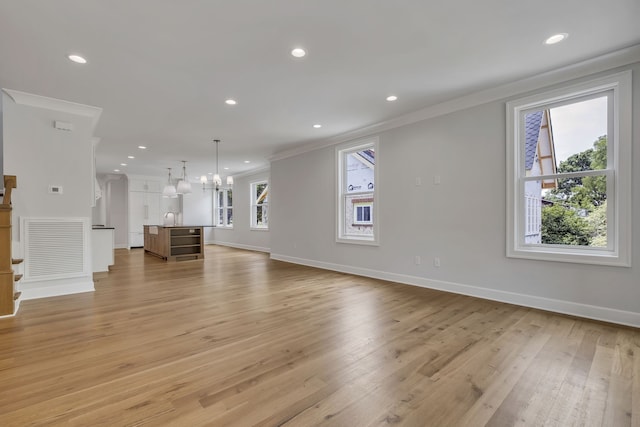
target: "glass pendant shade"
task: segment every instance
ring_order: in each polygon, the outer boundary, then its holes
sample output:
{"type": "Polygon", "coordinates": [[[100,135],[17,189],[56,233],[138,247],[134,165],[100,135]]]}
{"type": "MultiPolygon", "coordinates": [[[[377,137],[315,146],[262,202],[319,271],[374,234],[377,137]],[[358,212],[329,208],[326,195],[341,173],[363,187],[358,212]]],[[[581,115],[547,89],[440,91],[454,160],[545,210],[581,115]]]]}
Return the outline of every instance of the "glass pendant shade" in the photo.
{"type": "Polygon", "coordinates": [[[168,198],[176,198],[177,196],[177,194],[176,187],[172,185],[166,185],[163,190],[163,197],[168,198]]]}
{"type": "MultiPolygon", "coordinates": [[[[219,169],[218,166],[219,157],[218,152],[218,147],[220,140],[216,139],[212,140],[216,144],[215,148],[216,160],[216,172],[213,176],[213,183],[216,190],[218,190],[221,186],[222,188],[222,179],[218,172],[219,169]]],[[[229,175],[226,179],[226,184],[229,186],[233,185],[233,177],[229,175]]]]}
{"type": "Polygon", "coordinates": [[[176,190],[177,194],[189,194],[192,192],[190,183],[188,180],[186,172],[186,161],[182,160],[183,166],[183,173],[182,178],[178,183],[176,190]]]}
{"type": "Polygon", "coordinates": [[[169,172],[168,173],[168,179],[167,183],[163,189],[163,194],[162,192],[163,197],[168,198],[176,198],[177,196],[176,188],[172,183],[171,172],[171,168],[168,168],[169,172]]]}
{"type": "Polygon", "coordinates": [[[182,180],[181,179],[178,183],[176,191],[179,194],[189,194],[193,191],[191,189],[191,185],[188,181],[182,180]]]}

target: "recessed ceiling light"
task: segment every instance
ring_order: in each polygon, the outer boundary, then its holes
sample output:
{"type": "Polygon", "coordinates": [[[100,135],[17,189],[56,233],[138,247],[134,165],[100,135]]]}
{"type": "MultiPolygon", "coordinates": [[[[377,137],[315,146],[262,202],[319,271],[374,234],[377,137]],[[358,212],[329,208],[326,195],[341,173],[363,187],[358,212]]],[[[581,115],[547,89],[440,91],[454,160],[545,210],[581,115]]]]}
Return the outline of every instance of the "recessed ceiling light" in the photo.
{"type": "Polygon", "coordinates": [[[120,172],[120,169],[115,169],[112,171],[116,172],[120,172]]]}
{"type": "Polygon", "coordinates": [[[147,148],[147,147],[142,145],[139,145],[138,148],[142,150],[148,149],[147,148]]]}
{"type": "Polygon", "coordinates": [[[558,33],[546,39],[544,43],[548,45],[552,45],[560,42],[564,40],[568,37],[568,33],[558,33]]]}
{"type": "Polygon", "coordinates": [[[233,99],[227,99],[225,102],[226,104],[231,105],[235,105],[238,103],[233,99]]]}
{"type": "Polygon", "coordinates": [[[391,95],[387,97],[386,100],[392,102],[392,101],[396,101],[398,99],[397,96],[393,95],[391,95]]]}
{"type": "Polygon", "coordinates": [[[317,128],[316,129],[323,127],[322,126],[321,124],[315,124],[314,123],[313,128],[317,128]]]}
{"type": "Polygon", "coordinates": [[[69,55],[68,54],[68,59],[76,63],[82,64],[86,64],[87,62],[87,60],[81,56],[73,54],[69,55]]]}
{"type": "Polygon", "coordinates": [[[128,158],[129,159],[135,159],[135,156],[133,156],[129,155],[128,158]]]}
{"type": "Polygon", "coordinates": [[[213,175],[213,172],[209,172],[208,175],[213,175]]]}
{"type": "Polygon", "coordinates": [[[306,51],[304,49],[300,48],[295,48],[291,51],[291,55],[297,58],[300,58],[305,56],[306,55],[306,51]]]}
{"type": "Polygon", "coordinates": [[[246,164],[250,163],[250,160],[245,160],[244,163],[246,164]]]}
{"type": "Polygon", "coordinates": [[[121,163],[120,166],[127,166],[127,164],[125,163],[121,163]]]}
{"type": "Polygon", "coordinates": [[[229,168],[227,167],[222,168],[225,170],[229,170],[229,168]]]}

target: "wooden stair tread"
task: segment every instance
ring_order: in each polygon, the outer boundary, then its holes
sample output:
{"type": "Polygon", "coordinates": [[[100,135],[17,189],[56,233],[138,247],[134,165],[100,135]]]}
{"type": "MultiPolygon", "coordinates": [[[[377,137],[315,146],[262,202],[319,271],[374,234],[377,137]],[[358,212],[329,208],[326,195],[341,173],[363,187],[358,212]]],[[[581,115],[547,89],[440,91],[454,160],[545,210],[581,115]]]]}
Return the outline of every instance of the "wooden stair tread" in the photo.
{"type": "Polygon", "coordinates": [[[14,275],[14,281],[16,281],[16,282],[20,280],[23,276],[22,274],[18,274],[14,275]]]}
{"type": "Polygon", "coordinates": [[[14,295],[14,301],[18,300],[21,294],[21,292],[15,292],[14,295]]]}
{"type": "Polygon", "coordinates": [[[15,265],[20,264],[25,260],[21,259],[13,259],[12,257],[12,264],[15,265]]]}

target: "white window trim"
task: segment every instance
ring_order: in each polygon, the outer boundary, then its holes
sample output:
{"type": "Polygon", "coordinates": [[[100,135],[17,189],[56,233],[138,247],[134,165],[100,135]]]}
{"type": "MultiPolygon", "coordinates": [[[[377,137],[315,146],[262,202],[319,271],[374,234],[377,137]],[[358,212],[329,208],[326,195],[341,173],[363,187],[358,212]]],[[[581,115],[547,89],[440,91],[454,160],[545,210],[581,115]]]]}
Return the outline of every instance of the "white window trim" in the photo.
{"type": "Polygon", "coordinates": [[[507,257],[552,261],[631,267],[631,161],[632,133],[632,92],[631,71],[626,71],[573,85],[511,101],[506,104],[507,120],[506,150],[507,190],[507,257]],[[612,121],[608,128],[613,130],[613,138],[608,134],[608,169],[612,169],[611,173],[607,173],[608,218],[613,220],[607,238],[612,242],[607,248],[579,247],[554,245],[525,245],[522,237],[524,206],[520,202],[524,196],[524,166],[521,141],[524,137],[521,122],[523,111],[574,98],[578,98],[612,90],[612,121]]]}
{"type": "Polygon", "coordinates": [[[228,229],[233,229],[233,221],[230,225],[228,222],[227,215],[229,209],[233,210],[233,200],[231,206],[227,205],[228,198],[226,193],[230,190],[232,191],[232,188],[226,188],[215,191],[214,204],[214,209],[215,221],[216,227],[228,229]],[[222,206],[218,206],[220,193],[222,193],[224,202],[222,206]],[[222,208],[223,224],[219,224],[219,212],[222,208]]]}
{"type": "MultiPolygon", "coordinates": [[[[380,203],[379,189],[379,137],[375,136],[350,142],[346,144],[342,144],[336,147],[335,154],[337,169],[335,174],[336,178],[336,193],[337,199],[336,222],[336,242],[353,244],[379,246],[379,218],[378,211],[380,203]],[[373,192],[374,196],[373,208],[371,214],[373,220],[373,224],[365,224],[373,226],[373,236],[353,236],[344,234],[345,226],[345,221],[351,221],[355,218],[345,218],[345,199],[342,191],[346,174],[343,152],[357,151],[358,149],[373,145],[375,153],[374,182],[373,192]]],[[[367,191],[363,193],[369,194],[372,191],[367,191]]]]}
{"type": "MultiPolygon", "coordinates": [[[[258,206],[255,202],[254,191],[254,187],[261,183],[265,183],[270,187],[269,181],[266,179],[250,182],[250,210],[251,208],[250,217],[250,230],[255,231],[268,231],[269,229],[268,216],[267,219],[267,225],[257,225],[256,222],[257,221],[256,214],[256,207],[258,206]]],[[[259,206],[266,206],[268,212],[269,208],[269,202],[263,203],[259,206]]],[[[269,188],[269,193],[271,189],[269,188]]]]}

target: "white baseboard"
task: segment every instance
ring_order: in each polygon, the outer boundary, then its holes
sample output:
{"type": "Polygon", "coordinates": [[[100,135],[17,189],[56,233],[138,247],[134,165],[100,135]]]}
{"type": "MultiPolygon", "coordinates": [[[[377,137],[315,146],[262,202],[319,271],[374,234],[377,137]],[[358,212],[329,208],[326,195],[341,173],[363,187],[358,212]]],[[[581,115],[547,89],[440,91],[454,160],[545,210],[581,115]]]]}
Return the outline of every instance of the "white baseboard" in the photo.
{"type": "Polygon", "coordinates": [[[60,283],[60,281],[46,282],[31,282],[20,286],[21,296],[21,300],[26,300],[42,298],[65,295],[88,292],[92,292],[95,290],[93,280],[89,279],[85,279],[81,281],[77,280],[72,282],[60,283]]]}
{"type": "Polygon", "coordinates": [[[215,240],[208,242],[204,242],[207,244],[212,244],[231,247],[235,248],[248,250],[268,253],[270,252],[270,248],[254,246],[234,243],[228,242],[224,242],[216,240],[215,240]]]}
{"type": "Polygon", "coordinates": [[[467,285],[437,280],[432,280],[420,277],[387,272],[369,269],[305,259],[272,253],[271,259],[324,269],[395,282],[491,300],[544,310],[635,327],[640,327],[640,313],[578,303],[569,301],[553,299],[467,285]]]}
{"type": "Polygon", "coordinates": [[[0,319],[4,318],[13,317],[16,315],[19,309],[20,302],[23,298],[21,295],[14,303],[14,311],[12,314],[2,315],[1,314],[0,319]]]}

